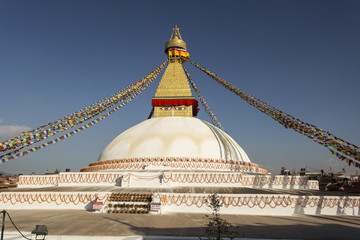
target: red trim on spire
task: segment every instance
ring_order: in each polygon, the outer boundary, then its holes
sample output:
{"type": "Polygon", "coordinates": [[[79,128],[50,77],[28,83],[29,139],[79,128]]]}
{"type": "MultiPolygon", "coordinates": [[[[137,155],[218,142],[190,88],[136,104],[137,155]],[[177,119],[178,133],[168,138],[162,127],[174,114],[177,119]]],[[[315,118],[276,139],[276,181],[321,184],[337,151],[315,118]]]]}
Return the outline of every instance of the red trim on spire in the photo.
{"type": "Polygon", "coordinates": [[[152,102],[152,106],[170,106],[175,105],[173,106],[184,105],[198,105],[197,100],[193,99],[153,99],[152,102]]]}

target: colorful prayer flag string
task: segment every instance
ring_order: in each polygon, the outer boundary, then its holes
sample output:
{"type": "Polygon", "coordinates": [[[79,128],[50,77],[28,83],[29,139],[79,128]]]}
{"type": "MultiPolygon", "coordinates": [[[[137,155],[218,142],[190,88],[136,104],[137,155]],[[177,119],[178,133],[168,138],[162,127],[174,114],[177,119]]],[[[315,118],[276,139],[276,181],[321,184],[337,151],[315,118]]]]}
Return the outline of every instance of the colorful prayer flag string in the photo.
{"type": "MultiPolygon", "coordinates": [[[[0,163],[5,162],[11,159],[26,155],[30,152],[34,152],[47,146],[58,142],[77,133],[90,127],[109,116],[121,108],[128,103],[138,95],[153,82],[158,75],[164,67],[168,61],[166,61],[162,64],[152,72],[142,79],[131,85],[127,88],[115,95],[113,95],[106,99],[112,98],[114,101],[109,100],[113,104],[107,104],[108,106],[117,106],[105,114],[89,123],[83,125],[75,130],[63,135],[62,136],[35,147],[29,149],[24,151],[20,152],[23,148],[32,144],[36,142],[26,145],[14,144],[14,146],[17,146],[16,150],[6,154],[0,156],[0,163]],[[124,91],[126,94],[125,96],[124,91]]],[[[41,134],[45,135],[38,141],[44,140],[49,137],[55,134],[54,132],[46,135],[47,131],[41,134]]],[[[94,114],[88,117],[87,119],[90,119],[104,111],[96,111],[96,115],[94,114]]],[[[71,127],[78,125],[86,120],[82,120],[77,122],[77,124],[72,124],[71,127]]],[[[69,127],[67,128],[62,128],[63,130],[58,132],[66,131],[69,127]]],[[[78,112],[87,112],[83,109],[78,112]]],[[[12,142],[8,140],[7,143],[12,142]]],[[[29,132],[35,132],[34,130],[29,132]]],[[[3,144],[2,146],[8,146],[3,144]]],[[[61,119],[66,119],[65,117],[61,119]]],[[[37,128],[39,129],[43,127],[37,128]]]]}
{"type": "Polygon", "coordinates": [[[0,144],[0,151],[8,151],[26,146],[32,145],[32,144],[45,139],[59,132],[65,131],[79,124],[88,120],[93,117],[98,115],[122,101],[128,97],[141,85],[143,80],[139,80],[138,82],[131,85],[126,89],[120,91],[112,95],[74,113],[68,115],[58,120],[39,127],[36,129],[23,133],[19,136],[6,141],[0,144]]]}
{"type": "Polygon", "coordinates": [[[206,112],[211,120],[213,124],[224,131],[225,131],[220,122],[219,122],[214,114],[201,94],[195,83],[194,83],[189,74],[183,66],[183,68],[185,73],[192,87],[195,91],[199,100],[203,106],[206,112]]]}
{"type": "Polygon", "coordinates": [[[270,105],[238,88],[222,79],[215,74],[207,70],[203,67],[196,63],[189,60],[188,61],[193,65],[205,73],[226,88],[237,95],[248,103],[269,116],[281,124],[286,128],[290,128],[306,136],[316,142],[329,149],[333,155],[337,156],[340,160],[345,161],[350,165],[357,167],[359,167],[360,159],[360,148],[357,146],[337,137],[329,132],[322,129],[320,129],[313,125],[302,121],[301,120],[283,112],[270,105]]]}

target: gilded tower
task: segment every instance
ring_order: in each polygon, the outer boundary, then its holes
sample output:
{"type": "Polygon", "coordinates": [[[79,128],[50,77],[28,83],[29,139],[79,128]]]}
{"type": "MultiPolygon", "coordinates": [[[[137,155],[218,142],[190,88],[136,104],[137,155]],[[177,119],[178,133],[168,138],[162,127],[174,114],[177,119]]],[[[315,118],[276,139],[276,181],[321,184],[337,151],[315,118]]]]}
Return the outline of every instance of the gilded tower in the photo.
{"type": "Polygon", "coordinates": [[[168,58],[168,65],[158,86],[155,96],[152,100],[152,104],[154,108],[154,117],[169,117],[173,116],[192,117],[197,115],[198,109],[198,103],[192,95],[191,89],[182,65],[184,61],[184,59],[189,58],[189,54],[186,48],[186,43],[182,39],[178,28],[176,25],[170,38],[165,45],[165,52],[168,58]]]}

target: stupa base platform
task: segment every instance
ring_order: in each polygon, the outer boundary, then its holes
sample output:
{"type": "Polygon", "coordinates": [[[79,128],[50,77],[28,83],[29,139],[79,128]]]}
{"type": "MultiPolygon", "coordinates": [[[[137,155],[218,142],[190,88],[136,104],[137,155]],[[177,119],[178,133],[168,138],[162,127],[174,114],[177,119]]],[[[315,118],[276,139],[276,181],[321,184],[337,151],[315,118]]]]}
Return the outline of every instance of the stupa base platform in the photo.
{"type": "Polygon", "coordinates": [[[122,212],[119,210],[125,207],[124,203],[131,203],[134,207],[143,204],[134,198],[125,200],[121,198],[128,197],[129,194],[133,196],[148,194],[152,195],[151,205],[156,207],[149,213],[156,214],[189,213],[210,214],[211,210],[207,203],[210,195],[216,192],[222,200],[223,205],[220,211],[221,214],[237,215],[290,216],[299,214],[306,215],[337,215],[360,216],[360,196],[355,194],[351,195],[341,192],[325,192],[316,190],[282,189],[272,189],[224,187],[185,187],[163,188],[126,188],[115,186],[110,187],[88,186],[59,187],[25,188],[21,188],[3,191],[0,195],[1,208],[8,210],[43,210],[47,209],[70,210],[84,210],[93,211],[95,202],[101,204],[99,212],[103,213],[122,212]],[[118,202],[111,201],[110,196],[118,196],[118,202]]]}
{"type": "Polygon", "coordinates": [[[221,198],[222,204],[220,213],[234,215],[271,215],[290,216],[295,214],[316,215],[360,215],[360,196],[355,194],[351,195],[341,193],[323,192],[318,190],[318,181],[312,181],[303,176],[293,176],[252,174],[230,171],[160,171],[139,170],[135,171],[99,172],[81,172],[61,173],[53,175],[35,175],[19,176],[19,188],[4,190],[0,195],[0,203],[2,209],[40,209],[79,210],[98,211],[104,213],[149,213],[157,214],[192,213],[207,214],[211,212],[208,202],[211,195],[215,193],[221,198]]]}
{"type": "Polygon", "coordinates": [[[24,175],[19,177],[18,188],[32,188],[62,186],[98,186],[107,187],[115,186],[123,188],[160,188],[189,187],[246,187],[266,189],[319,189],[319,183],[315,180],[310,180],[304,176],[292,176],[261,174],[251,174],[234,171],[223,171],[179,170],[175,171],[165,170],[121,170],[123,171],[101,172],[63,172],[58,174],[48,175],[24,175]]]}

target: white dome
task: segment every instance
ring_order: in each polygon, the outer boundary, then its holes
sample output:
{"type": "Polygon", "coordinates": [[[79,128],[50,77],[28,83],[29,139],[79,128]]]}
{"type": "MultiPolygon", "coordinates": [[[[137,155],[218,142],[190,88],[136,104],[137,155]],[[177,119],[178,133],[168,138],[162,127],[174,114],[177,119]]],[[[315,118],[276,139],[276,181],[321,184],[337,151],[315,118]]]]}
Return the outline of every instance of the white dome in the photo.
{"type": "Polygon", "coordinates": [[[115,138],[104,150],[97,161],[134,158],[165,157],[207,158],[239,161],[242,162],[250,162],[249,158],[241,147],[225,132],[207,122],[196,118],[188,117],[163,117],[159,118],[153,118],[142,122],[130,128],[115,138]]]}

